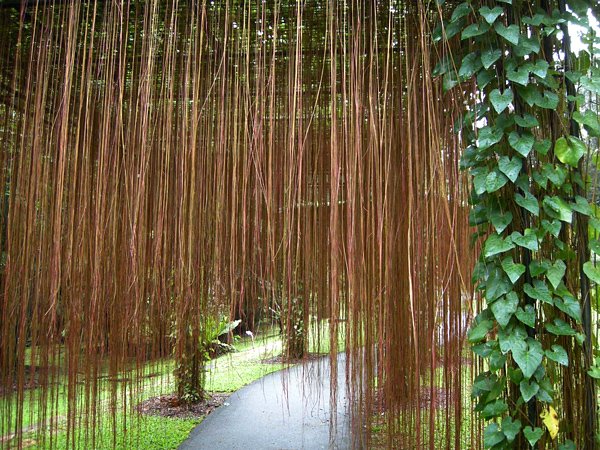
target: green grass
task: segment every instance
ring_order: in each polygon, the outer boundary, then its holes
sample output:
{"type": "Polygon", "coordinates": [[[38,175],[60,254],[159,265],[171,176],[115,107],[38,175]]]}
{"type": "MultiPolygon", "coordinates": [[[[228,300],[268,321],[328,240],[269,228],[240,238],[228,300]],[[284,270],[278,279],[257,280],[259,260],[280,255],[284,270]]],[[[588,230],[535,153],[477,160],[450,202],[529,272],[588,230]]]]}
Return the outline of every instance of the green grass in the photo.
{"type": "MultiPolygon", "coordinates": [[[[74,430],[77,448],[116,449],[144,448],[149,449],[174,449],[187,438],[191,431],[202,419],[184,419],[139,415],[130,408],[149,398],[172,393],[177,389],[173,373],[175,365],[173,360],[159,362],[150,362],[142,370],[144,377],[133,383],[115,383],[108,380],[107,370],[98,381],[98,423],[93,446],[91,428],[86,422],[92,422],[92,417],[86,418],[83,392],[85,387],[83,383],[77,386],[77,420],[74,430]]],[[[263,360],[281,355],[282,343],[278,327],[271,324],[263,326],[254,338],[245,335],[234,343],[235,351],[219,357],[207,363],[206,390],[210,392],[231,393],[269,373],[283,369],[283,364],[264,364],[263,360]]],[[[27,391],[23,409],[24,415],[23,426],[38,429],[24,433],[24,440],[30,449],[50,449],[51,439],[53,448],[67,448],[66,418],[68,410],[66,381],[61,380],[56,398],[52,401],[47,400],[47,414],[54,419],[53,429],[44,430],[45,441],[40,441],[38,412],[42,403],[40,390],[27,391]]],[[[330,348],[328,322],[323,322],[319,327],[311,326],[309,333],[309,352],[328,353],[330,348]]],[[[132,369],[118,376],[138,380],[132,369]]],[[[343,350],[343,333],[340,334],[339,350],[343,350]]],[[[15,411],[16,399],[12,398],[10,411],[15,411]]],[[[15,429],[16,417],[11,419],[11,429],[15,429]]],[[[64,359],[64,351],[57,354],[58,360],[64,359]]],[[[73,436],[69,436],[69,447],[73,447],[73,436]]]]}

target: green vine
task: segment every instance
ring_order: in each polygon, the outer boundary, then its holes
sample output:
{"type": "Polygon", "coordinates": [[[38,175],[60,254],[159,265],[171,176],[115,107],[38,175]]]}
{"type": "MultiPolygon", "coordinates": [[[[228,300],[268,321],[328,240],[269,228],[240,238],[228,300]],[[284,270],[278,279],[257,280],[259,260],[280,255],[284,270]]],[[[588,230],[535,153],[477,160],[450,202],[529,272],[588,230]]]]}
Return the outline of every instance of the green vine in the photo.
{"type": "MultiPolygon", "coordinates": [[[[600,136],[597,114],[578,112],[577,102],[583,102],[574,86],[582,92],[599,90],[598,77],[590,71],[583,73],[573,71],[567,23],[576,23],[592,33],[588,20],[588,5],[579,1],[540,1],[539,6],[531,6],[533,2],[503,0],[495,2],[463,2],[451,10],[450,19],[441,22],[433,35],[434,41],[443,41],[450,48],[460,47],[465,55],[461,61],[445,56],[434,70],[434,76],[442,76],[444,91],[476,84],[474,91],[464,93],[468,107],[454,125],[462,141],[467,142],[460,168],[471,171],[472,181],[470,224],[477,228],[473,239],[484,238],[479,261],[474,269],[473,282],[486,300],[485,307],[475,319],[469,333],[472,351],[484,360],[485,370],[475,378],[472,393],[480,419],[490,421],[484,431],[484,447],[495,449],[549,445],[563,450],[574,449],[576,436],[560,416],[555,389],[563,373],[577,371],[588,384],[599,370],[590,366],[590,331],[585,320],[589,281],[600,283],[600,272],[589,259],[589,248],[600,251],[598,240],[588,243],[588,224],[600,232],[600,225],[586,197],[589,186],[584,176],[583,163],[588,150],[579,133],[581,125],[589,136],[600,136]]],[[[586,436],[596,428],[593,422],[583,431],[586,436]]],[[[443,1],[438,1],[440,13],[445,16],[443,1]]]]}

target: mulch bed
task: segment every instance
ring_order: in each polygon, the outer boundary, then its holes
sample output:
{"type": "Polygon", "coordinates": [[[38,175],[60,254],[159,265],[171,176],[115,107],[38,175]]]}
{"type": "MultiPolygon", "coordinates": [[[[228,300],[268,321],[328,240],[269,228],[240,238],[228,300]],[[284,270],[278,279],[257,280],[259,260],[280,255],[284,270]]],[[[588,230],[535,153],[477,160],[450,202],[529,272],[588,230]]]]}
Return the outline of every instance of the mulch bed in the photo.
{"type": "Polygon", "coordinates": [[[181,404],[178,400],[176,394],[165,395],[151,398],[139,404],[137,410],[141,413],[146,415],[173,418],[195,418],[199,419],[209,414],[224,403],[231,394],[225,394],[215,393],[210,395],[207,399],[198,401],[188,405],[181,404]]]}

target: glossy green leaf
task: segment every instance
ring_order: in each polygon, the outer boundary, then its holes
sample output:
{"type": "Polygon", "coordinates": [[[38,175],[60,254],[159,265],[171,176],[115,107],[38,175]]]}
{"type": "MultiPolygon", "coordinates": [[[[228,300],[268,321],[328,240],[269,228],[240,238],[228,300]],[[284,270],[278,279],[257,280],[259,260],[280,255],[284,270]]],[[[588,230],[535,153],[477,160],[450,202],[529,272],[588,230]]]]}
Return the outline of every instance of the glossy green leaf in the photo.
{"type": "Polygon", "coordinates": [[[518,232],[513,232],[510,236],[513,243],[517,245],[528,249],[532,251],[538,251],[538,244],[537,235],[534,231],[530,229],[526,229],[523,236],[518,232]]]}
{"type": "Polygon", "coordinates": [[[593,214],[592,210],[587,200],[587,199],[584,198],[580,196],[576,196],[576,199],[575,197],[576,202],[570,204],[571,208],[575,211],[581,214],[588,216],[592,216],[593,214]]]}
{"type": "Polygon", "coordinates": [[[504,71],[508,80],[521,85],[526,86],[529,81],[529,71],[525,68],[517,68],[513,69],[504,71]]]}
{"type": "Polygon", "coordinates": [[[544,139],[544,140],[534,143],[534,150],[538,153],[543,154],[541,155],[546,155],[550,149],[552,144],[551,143],[548,139],[544,139]]]}
{"type": "Polygon", "coordinates": [[[553,304],[552,297],[545,282],[541,280],[533,280],[533,287],[528,283],[524,283],[524,291],[530,298],[539,300],[549,304],[553,304]]]}
{"type": "Polygon", "coordinates": [[[512,256],[508,256],[502,260],[501,264],[504,271],[507,275],[512,283],[516,283],[519,278],[524,274],[526,270],[525,266],[521,264],[515,263],[512,256]]]}
{"type": "Polygon", "coordinates": [[[562,223],[558,220],[554,220],[551,222],[543,218],[542,222],[542,226],[545,231],[549,232],[554,236],[558,238],[562,227],[562,223]]]}
{"type": "Polygon", "coordinates": [[[477,86],[481,89],[484,89],[490,82],[496,78],[494,73],[490,70],[491,71],[485,70],[483,70],[478,73],[476,78],[477,82],[477,86]]]}
{"type": "Polygon", "coordinates": [[[469,343],[473,344],[481,342],[493,328],[494,322],[491,320],[487,320],[482,322],[473,328],[469,330],[468,334],[469,338],[469,343]]]}
{"type": "Polygon", "coordinates": [[[512,285],[509,281],[504,274],[503,270],[499,267],[495,267],[491,270],[486,283],[486,291],[485,293],[487,301],[491,303],[492,302],[501,296],[506,294],[512,289],[512,285]]]}
{"type": "Polygon", "coordinates": [[[464,57],[461,64],[458,74],[460,78],[469,78],[478,72],[482,68],[482,64],[480,56],[477,52],[472,52],[464,57]]]}
{"type": "Polygon", "coordinates": [[[532,447],[533,446],[537,443],[542,436],[544,432],[541,428],[537,427],[536,426],[533,430],[531,426],[528,426],[523,429],[523,432],[526,438],[532,447]]]}
{"type": "Polygon", "coordinates": [[[525,402],[527,402],[535,396],[539,390],[539,384],[532,380],[528,381],[524,380],[519,384],[521,394],[525,402]]]}
{"type": "Polygon", "coordinates": [[[558,197],[545,197],[543,201],[543,207],[546,214],[552,218],[561,220],[568,223],[572,223],[572,211],[570,207],[562,198],[558,197]]]}
{"type": "Polygon", "coordinates": [[[506,353],[512,349],[517,346],[525,345],[525,340],[527,337],[527,332],[525,328],[521,325],[517,325],[513,327],[510,324],[506,329],[502,329],[502,328],[498,330],[498,339],[502,353],[506,353]]]}
{"type": "Polygon", "coordinates": [[[478,141],[478,148],[481,150],[486,149],[491,146],[499,142],[502,138],[504,134],[501,128],[495,127],[491,127],[487,126],[479,130],[478,141]]]}
{"type": "Polygon", "coordinates": [[[475,191],[476,195],[482,195],[487,189],[486,185],[488,173],[487,168],[483,167],[479,167],[476,169],[472,170],[473,178],[473,184],[475,191]]]}
{"type": "Polygon", "coordinates": [[[547,278],[555,290],[557,288],[565,274],[566,270],[566,265],[562,260],[558,260],[547,270],[546,275],[547,278]]]}
{"type": "Polygon", "coordinates": [[[510,239],[504,240],[498,234],[493,234],[489,236],[484,245],[484,256],[487,258],[510,250],[514,248],[515,246],[510,239]]]}
{"type": "Polygon", "coordinates": [[[546,330],[551,333],[557,335],[573,336],[577,333],[572,327],[563,320],[559,318],[555,318],[553,324],[547,323],[545,325],[546,330]]]}
{"type": "Polygon", "coordinates": [[[502,418],[501,427],[502,431],[506,437],[509,443],[513,442],[516,437],[521,429],[522,424],[519,419],[513,421],[513,417],[507,416],[502,418]]]}
{"type": "Polygon", "coordinates": [[[551,91],[546,90],[541,97],[536,100],[535,104],[542,108],[555,110],[558,107],[559,99],[558,95],[551,91]]]}
{"type": "Polygon", "coordinates": [[[498,89],[494,89],[489,95],[489,99],[494,109],[498,114],[505,110],[511,103],[514,99],[514,95],[511,89],[505,89],[502,94],[498,89]]]}
{"type": "Polygon", "coordinates": [[[508,182],[508,178],[498,169],[495,169],[489,173],[486,178],[486,189],[488,193],[492,193],[497,191],[503,187],[508,182]]]}
{"type": "Polygon", "coordinates": [[[542,171],[544,176],[548,179],[557,187],[562,187],[567,177],[568,173],[566,169],[563,166],[559,165],[555,168],[552,164],[546,163],[543,167],[542,171]]]}
{"type": "Polygon", "coordinates": [[[503,232],[506,227],[513,221],[513,216],[511,212],[506,212],[505,214],[501,214],[498,210],[498,212],[491,213],[490,220],[495,229],[498,234],[503,232]]]}
{"type": "Polygon", "coordinates": [[[450,20],[453,22],[461,18],[466,16],[471,12],[471,8],[469,2],[463,2],[456,7],[453,12],[450,20]]]}
{"type": "Polygon", "coordinates": [[[524,128],[530,128],[539,126],[539,122],[535,116],[529,113],[524,113],[523,116],[515,115],[514,118],[517,125],[524,128]]]}
{"type": "Polygon", "coordinates": [[[510,146],[523,156],[526,157],[528,156],[533,147],[535,140],[533,136],[530,132],[524,132],[521,134],[515,131],[512,131],[509,136],[509,142],[510,146]]]}
{"type": "Polygon", "coordinates": [[[496,6],[492,9],[486,6],[484,6],[479,9],[479,12],[486,21],[486,22],[490,24],[490,25],[494,23],[499,16],[503,14],[503,8],[499,6],[496,6]]]}
{"type": "Polygon", "coordinates": [[[464,28],[461,34],[461,39],[467,39],[473,37],[479,36],[489,31],[490,27],[487,23],[480,24],[478,23],[474,23],[464,28]]]}
{"type": "Polygon", "coordinates": [[[506,438],[503,432],[499,430],[499,425],[496,423],[490,423],[486,428],[483,435],[484,441],[484,448],[487,449],[491,448],[503,442],[506,438]]]}
{"type": "Polygon", "coordinates": [[[521,34],[519,38],[518,46],[515,46],[514,51],[516,56],[521,57],[528,55],[532,53],[539,53],[540,48],[540,44],[539,39],[536,35],[529,37],[523,34],[521,34]]]}
{"type": "Polygon", "coordinates": [[[542,261],[534,260],[529,264],[530,273],[532,277],[536,277],[541,274],[545,272],[551,267],[551,263],[549,260],[545,259],[542,261]]]}
{"type": "Polygon", "coordinates": [[[569,136],[569,142],[563,136],[555,141],[554,152],[557,157],[562,163],[567,164],[573,167],[577,167],[577,164],[585,152],[586,148],[584,144],[579,139],[569,136]]]}
{"type": "Polygon", "coordinates": [[[534,307],[531,305],[525,305],[524,309],[520,307],[516,310],[515,315],[519,321],[520,321],[531,328],[535,328],[536,315],[534,307]]]}
{"type": "Polygon", "coordinates": [[[499,161],[498,164],[500,171],[510,179],[514,184],[522,168],[522,159],[516,156],[511,159],[507,156],[502,156],[499,161]]]}
{"type": "Polygon", "coordinates": [[[495,402],[487,404],[481,413],[481,419],[488,419],[500,416],[508,410],[508,405],[502,400],[496,400],[495,402]]]}
{"type": "Polygon", "coordinates": [[[600,270],[598,270],[591,261],[589,261],[583,264],[583,271],[588,278],[593,282],[597,284],[600,284],[600,270]]]}
{"type": "Polygon", "coordinates": [[[538,60],[534,63],[530,63],[526,65],[527,69],[533,73],[535,75],[541,78],[546,78],[549,66],[548,62],[542,59],[538,60]]]}
{"type": "Polygon", "coordinates": [[[511,318],[516,311],[519,301],[517,295],[513,290],[504,297],[499,298],[498,300],[494,301],[490,307],[494,315],[494,316],[500,325],[505,328],[511,318]]]}
{"type": "Polygon", "coordinates": [[[502,55],[502,51],[499,49],[488,49],[481,52],[481,62],[483,66],[486,70],[490,68],[502,55]]]}
{"type": "Polygon", "coordinates": [[[512,351],[513,358],[523,373],[525,380],[529,380],[542,362],[543,352],[541,343],[531,338],[527,338],[527,341],[519,341],[513,346],[512,351]]]}
{"type": "Polygon", "coordinates": [[[557,344],[553,344],[551,348],[545,351],[545,355],[550,359],[564,366],[569,366],[569,360],[568,355],[565,349],[561,346],[557,344]]]}
{"type": "Polygon", "coordinates": [[[555,306],[566,314],[572,318],[577,322],[581,322],[581,308],[579,302],[576,301],[574,297],[566,297],[562,299],[555,299],[554,302],[555,306]]]}
{"type": "Polygon", "coordinates": [[[578,111],[573,112],[573,119],[585,127],[586,131],[593,137],[600,137],[600,125],[597,114],[592,111],[588,109],[582,114],[578,111]]]}
{"type": "Polygon", "coordinates": [[[539,204],[537,199],[529,192],[525,192],[525,197],[520,194],[516,194],[515,198],[515,202],[520,206],[524,208],[528,211],[536,216],[539,216],[539,204]]]}
{"type": "Polygon", "coordinates": [[[519,37],[520,35],[518,26],[513,24],[508,27],[506,27],[499,22],[495,22],[494,27],[496,33],[512,44],[516,46],[519,42],[519,37]]]}

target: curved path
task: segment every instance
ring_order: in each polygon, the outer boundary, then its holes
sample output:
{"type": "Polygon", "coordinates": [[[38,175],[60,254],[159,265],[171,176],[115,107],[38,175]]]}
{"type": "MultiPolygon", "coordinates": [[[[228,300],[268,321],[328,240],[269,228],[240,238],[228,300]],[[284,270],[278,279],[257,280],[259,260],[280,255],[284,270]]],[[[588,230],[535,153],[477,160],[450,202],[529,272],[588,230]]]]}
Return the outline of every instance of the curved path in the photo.
{"type": "Polygon", "coordinates": [[[325,357],[270,374],[232,394],[227,403],[215,410],[194,429],[187,440],[179,446],[180,450],[204,449],[221,450],[254,450],[347,449],[351,448],[350,423],[345,385],[345,364],[344,355],[340,355],[338,359],[337,423],[334,440],[330,443],[330,424],[332,420],[329,399],[330,377],[330,367],[329,358],[325,357]]]}

